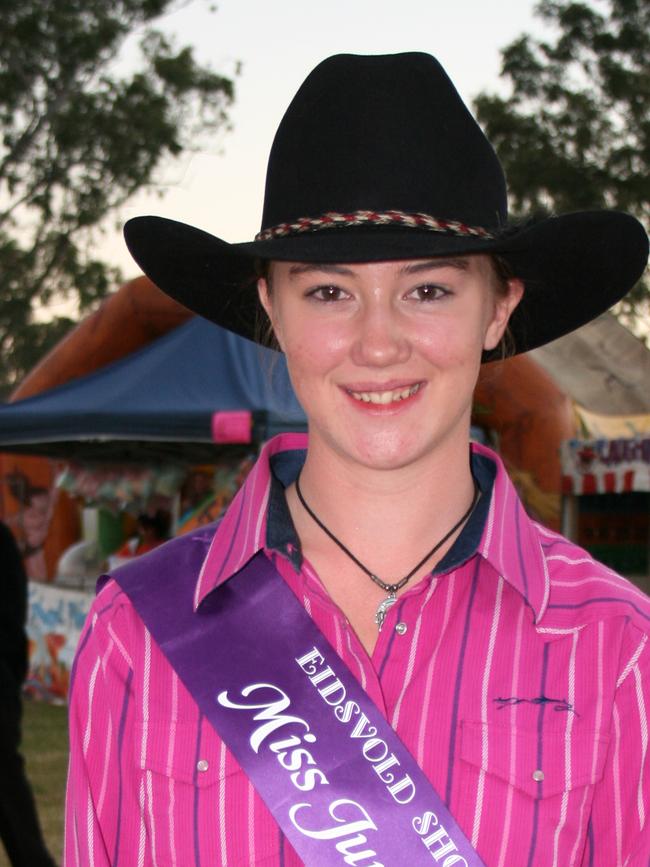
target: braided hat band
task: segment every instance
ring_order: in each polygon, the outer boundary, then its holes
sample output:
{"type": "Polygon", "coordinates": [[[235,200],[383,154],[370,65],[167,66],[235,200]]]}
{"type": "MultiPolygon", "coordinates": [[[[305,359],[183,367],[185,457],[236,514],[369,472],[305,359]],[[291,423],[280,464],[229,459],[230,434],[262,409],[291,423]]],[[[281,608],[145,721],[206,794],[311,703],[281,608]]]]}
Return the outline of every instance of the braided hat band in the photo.
{"type": "Polygon", "coordinates": [[[255,236],[255,241],[263,241],[331,228],[348,227],[367,225],[395,225],[410,228],[421,229],[464,237],[477,237],[491,240],[495,236],[483,227],[470,226],[458,221],[437,219],[425,213],[409,213],[398,210],[379,211],[357,210],[346,213],[329,212],[317,217],[302,217],[291,223],[283,223],[264,229],[255,236]]]}

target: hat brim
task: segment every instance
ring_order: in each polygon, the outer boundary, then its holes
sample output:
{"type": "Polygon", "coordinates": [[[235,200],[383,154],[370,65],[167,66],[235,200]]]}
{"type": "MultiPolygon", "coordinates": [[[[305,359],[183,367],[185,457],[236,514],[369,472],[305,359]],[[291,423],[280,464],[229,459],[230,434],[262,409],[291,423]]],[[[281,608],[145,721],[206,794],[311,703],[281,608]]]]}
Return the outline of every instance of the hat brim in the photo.
{"type": "Polygon", "coordinates": [[[494,253],[504,258],[525,286],[523,298],[509,321],[516,354],[544,344],[575,329],[604,312],[623,297],[641,277],[648,259],[648,236],[639,222],[628,214],[615,211],[593,211],[552,217],[503,235],[502,239],[468,238],[414,229],[385,226],[377,227],[335,228],[270,240],[231,244],[193,226],[155,216],[132,218],[124,228],[127,247],[145,274],[164,292],[194,312],[244,337],[263,343],[256,287],[255,259],[312,262],[361,262],[432,257],[451,254],[494,253]]]}

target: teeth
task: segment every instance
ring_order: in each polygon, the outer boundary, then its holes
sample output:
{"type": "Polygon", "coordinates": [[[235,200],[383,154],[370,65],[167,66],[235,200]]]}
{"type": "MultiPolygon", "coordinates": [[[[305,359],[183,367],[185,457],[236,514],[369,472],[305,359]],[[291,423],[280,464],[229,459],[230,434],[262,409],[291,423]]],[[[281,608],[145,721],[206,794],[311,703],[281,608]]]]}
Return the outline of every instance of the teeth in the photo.
{"type": "Polygon", "coordinates": [[[385,405],[405,399],[413,395],[419,390],[420,385],[419,383],[409,387],[397,390],[379,392],[375,391],[369,392],[360,392],[350,391],[351,396],[360,401],[380,405],[385,405]]]}

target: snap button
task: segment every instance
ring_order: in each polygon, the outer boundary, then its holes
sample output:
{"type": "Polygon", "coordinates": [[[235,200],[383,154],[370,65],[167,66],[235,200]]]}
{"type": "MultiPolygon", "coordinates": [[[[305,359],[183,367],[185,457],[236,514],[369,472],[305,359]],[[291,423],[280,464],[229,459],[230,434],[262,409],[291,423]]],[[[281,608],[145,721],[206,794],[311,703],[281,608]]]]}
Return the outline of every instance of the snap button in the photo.
{"type": "Polygon", "coordinates": [[[408,628],[406,623],[402,622],[398,622],[395,627],[395,631],[400,635],[404,635],[407,631],[408,628]]]}
{"type": "Polygon", "coordinates": [[[533,772],[532,777],[534,781],[539,782],[543,781],[545,777],[545,776],[544,772],[540,769],[538,769],[533,772]]]}
{"type": "Polygon", "coordinates": [[[209,767],[209,763],[208,761],[204,759],[200,759],[197,763],[197,769],[199,772],[203,772],[207,771],[209,767]]]}

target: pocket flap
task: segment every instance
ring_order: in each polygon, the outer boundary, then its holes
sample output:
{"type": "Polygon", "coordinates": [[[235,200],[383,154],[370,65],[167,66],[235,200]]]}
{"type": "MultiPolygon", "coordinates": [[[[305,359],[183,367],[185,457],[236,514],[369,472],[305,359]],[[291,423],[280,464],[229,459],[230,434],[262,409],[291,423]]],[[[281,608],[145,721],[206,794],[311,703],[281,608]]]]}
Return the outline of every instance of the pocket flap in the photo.
{"type": "MultiPolygon", "coordinates": [[[[134,758],[141,770],[147,770],[174,780],[203,788],[216,783],[224,774],[220,773],[220,741],[216,738],[203,738],[197,751],[197,724],[191,723],[154,720],[156,721],[139,721],[135,726],[134,758]],[[170,757],[170,745],[173,737],[172,755],[170,757]],[[146,749],[142,748],[146,741],[146,749]]],[[[231,773],[235,771],[230,760],[227,770],[231,773]]]]}
{"type": "Polygon", "coordinates": [[[565,732],[528,730],[470,721],[461,721],[461,756],[464,761],[500,778],[534,798],[549,797],[575,788],[595,784],[602,776],[610,738],[582,728],[578,719],[573,722],[569,743],[565,732]],[[487,766],[483,769],[484,747],[487,743],[487,766]],[[591,744],[591,748],[585,749],[585,743],[591,744]],[[514,751],[515,762],[510,761],[514,751]]]}

